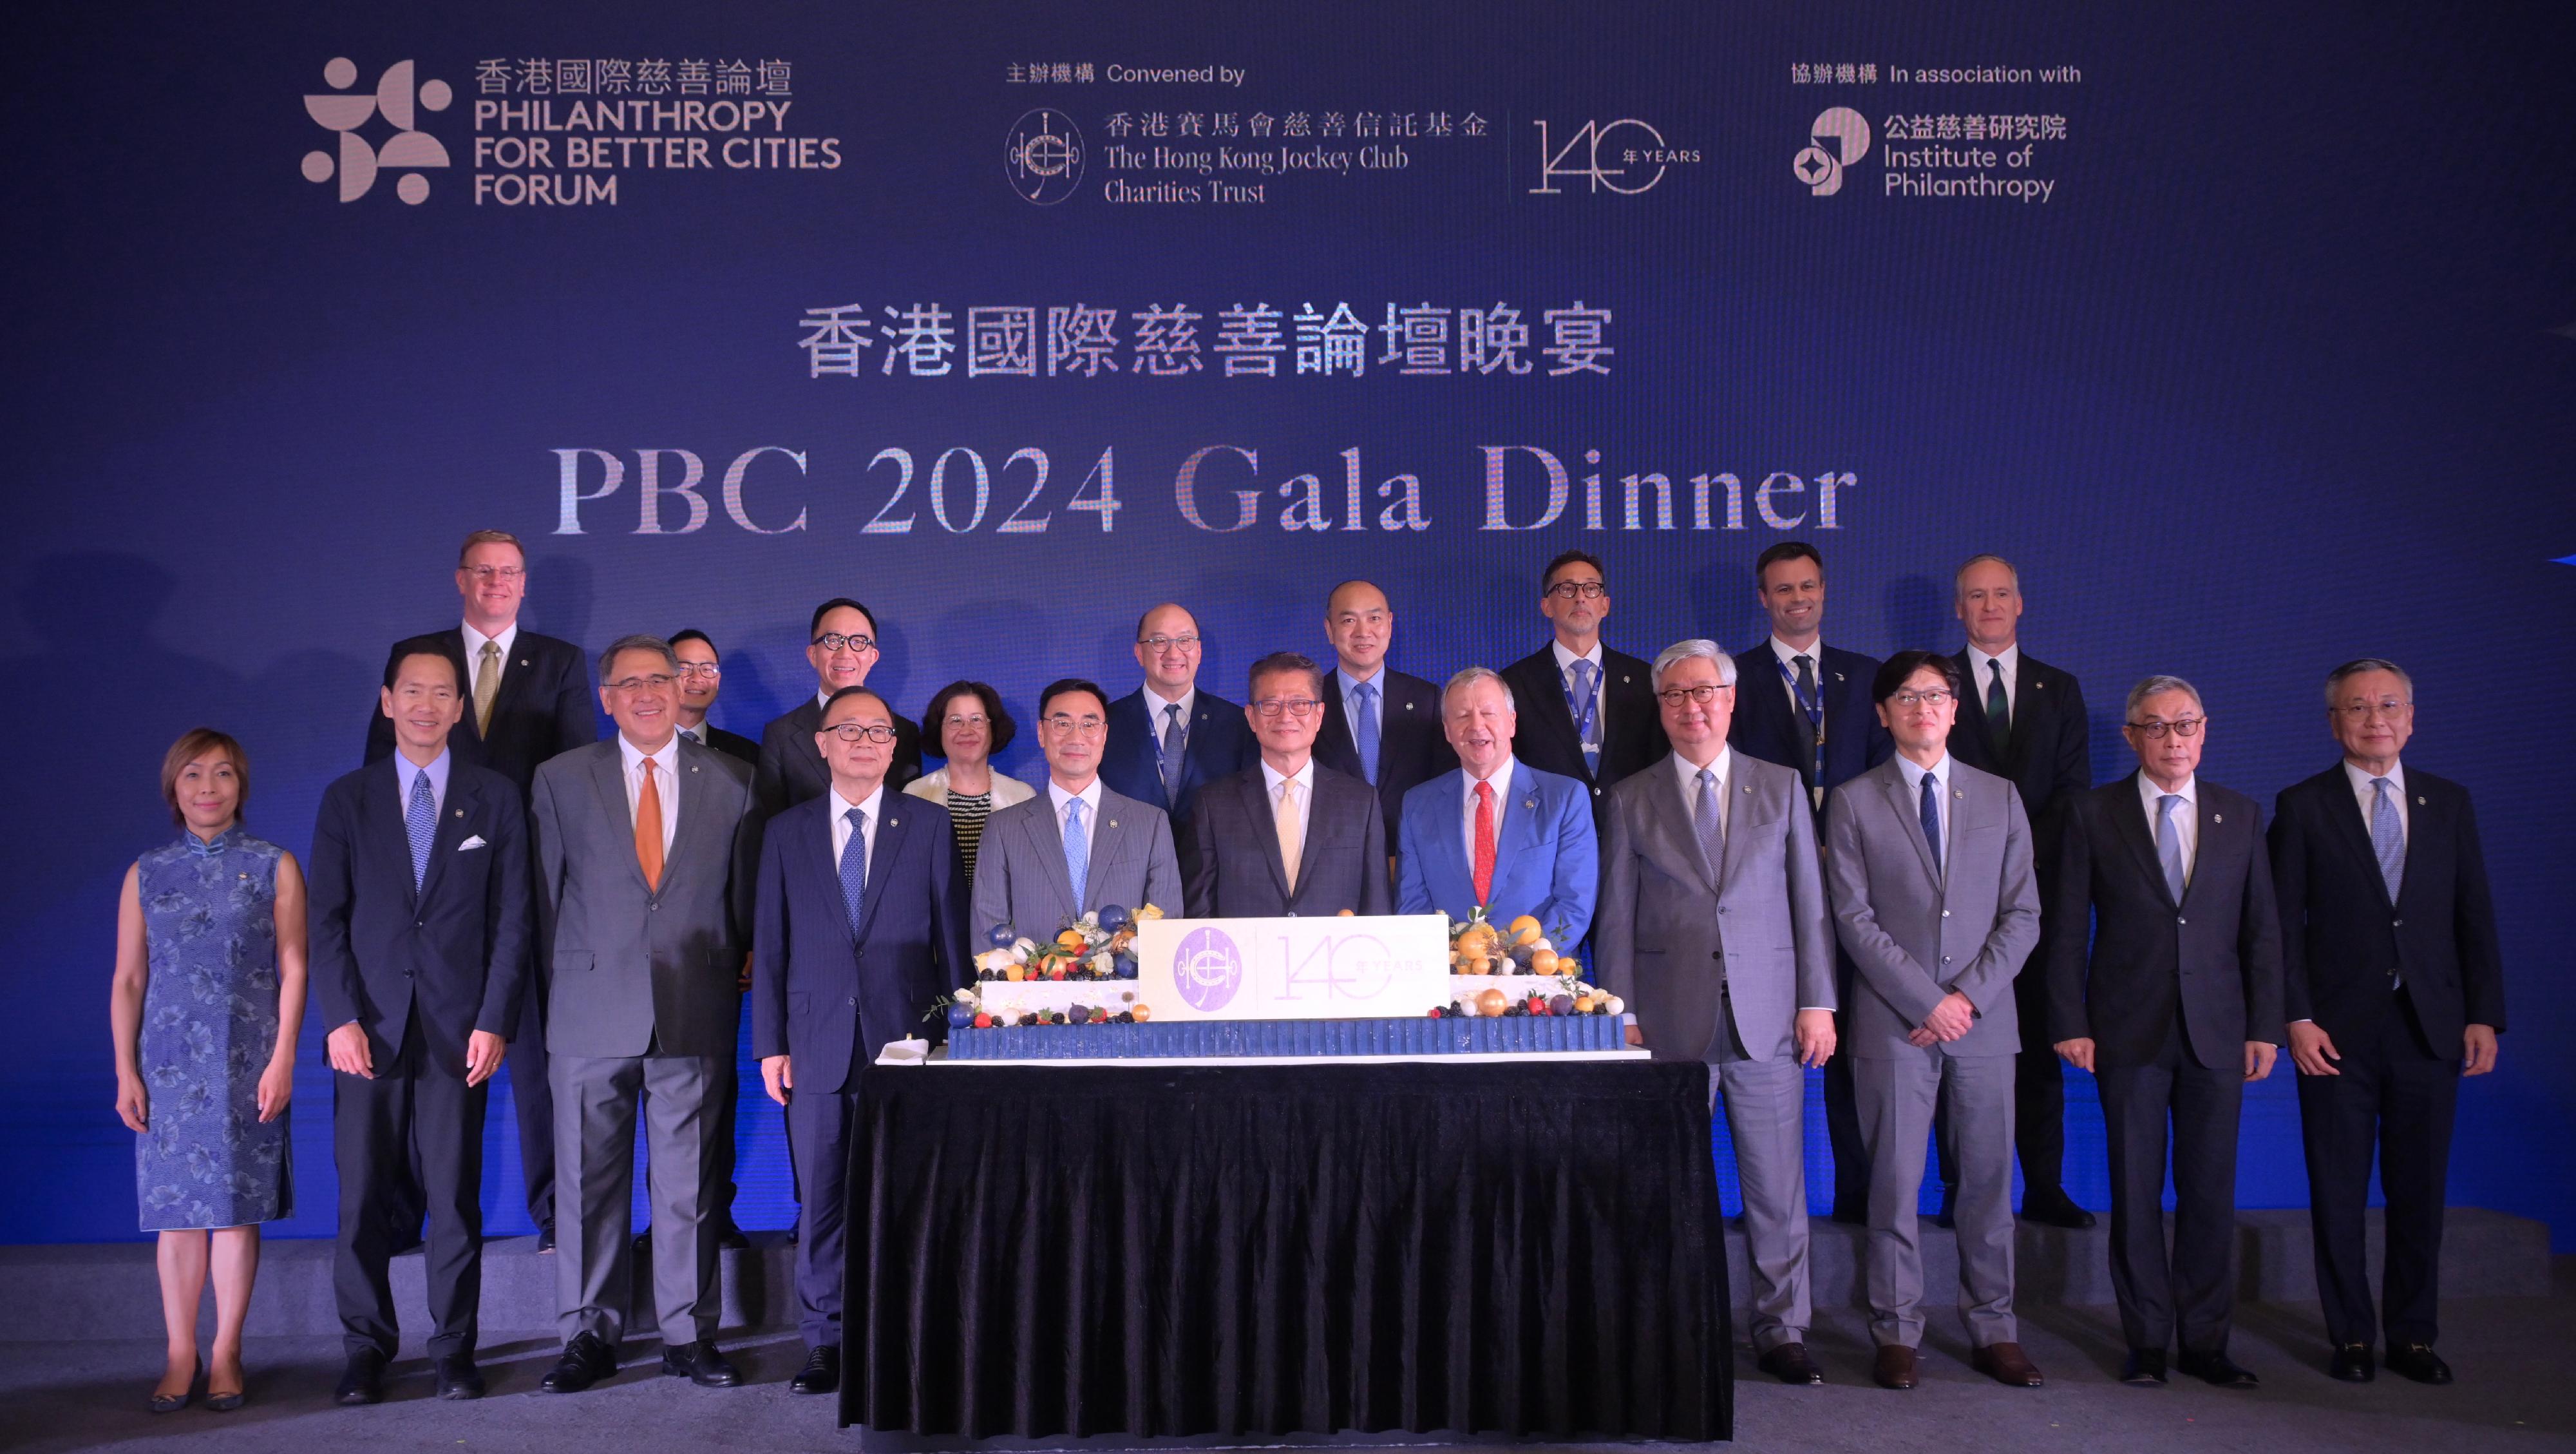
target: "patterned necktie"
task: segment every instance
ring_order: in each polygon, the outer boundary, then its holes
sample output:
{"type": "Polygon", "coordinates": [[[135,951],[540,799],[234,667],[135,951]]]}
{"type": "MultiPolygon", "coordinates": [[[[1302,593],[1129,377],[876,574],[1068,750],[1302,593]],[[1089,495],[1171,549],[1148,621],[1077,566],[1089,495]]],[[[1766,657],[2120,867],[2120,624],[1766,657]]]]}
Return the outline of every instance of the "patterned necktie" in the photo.
{"type": "Polygon", "coordinates": [[[1293,779],[1286,779],[1279,785],[1275,814],[1275,825],[1285,879],[1290,892],[1294,893],[1298,878],[1302,849],[1303,829],[1298,798],[1298,783],[1293,779]]]}
{"type": "Polygon", "coordinates": [[[1474,786],[1475,793],[1473,887],[1476,903],[1482,905],[1489,904],[1497,853],[1494,793],[1489,781],[1477,781],[1474,786]]]}
{"type": "Polygon", "coordinates": [[[1353,689],[1355,719],[1351,724],[1363,777],[1374,786],[1378,781],[1380,746],[1379,725],[1374,707],[1377,691],[1375,683],[1363,683],[1353,689]]]}
{"type": "Polygon", "coordinates": [[[1161,737],[1161,778],[1167,809],[1176,803],[1186,755],[1186,738],[1179,703],[1167,703],[1164,708],[1165,724],[1161,737]]]}
{"type": "Polygon", "coordinates": [[[1062,836],[1062,846],[1076,913],[1081,911],[1084,900],[1089,860],[1088,837],[1083,821],[1085,804],[1080,797],[1067,800],[1062,836]]]}
{"type": "Polygon", "coordinates": [[[427,770],[422,769],[415,772],[406,812],[406,824],[412,861],[416,895],[423,885],[436,825],[436,807],[427,770]]]}
{"type": "Polygon", "coordinates": [[[496,641],[486,640],[481,647],[473,689],[474,710],[479,737],[488,735],[491,716],[501,678],[500,649],[496,641]]]}
{"type": "Polygon", "coordinates": [[[2007,749],[2011,728],[2011,711],[1999,659],[1991,659],[1989,663],[1991,675],[1985,698],[1985,710],[1998,751],[2007,749]]]}
{"type": "Polygon", "coordinates": [[[2179,794],[2163,794],[2158,798],[2159,814],[2155,832],[2157,854],[2169,892],[2174,903],[2180,905],[2185,895],[2186,877],[2178,826],[2175,815],[2184,800],[2179,794]]]}
{"type": "Polygon", "coordinates": [[[1939,808],[1939,781],[1935,774],[1926,771],[1921,781],[1920,812],[1921,827],[1938,875],[1942,864],[1942,841],[1939,808]]]}
{"type": "Polygon", "coordinates": [[[2404,872],[2405,844],[2404,832],[2389,778],[2373,776],[2370,780],[2374,796],[2370,830],[2372,844],[2390,900],[2393,905],[2399,896],[2404,872]]]}
{"type": "Polygon", "coordinates": [[[663,810],[655,759],[647,755],[640,763],[641,778],[635,817],[636,849],[640,866],[649,889],[656,891],[664,867],[663,810]]]}
{"type": "Polygon", "coordinates": [[[840,856],[839,874],[850,924],[855,935],[859,929],[867,875],[866,814],[864,809],[853,807],[844,812],[851,830],[840,856]]]}
{"type": "Polygon", "coordinates": [[[1805,653],[1794,657],[1795,678],[1793,690],[1797,706],[1807,720],[1809,732],[1801,744],[1802,765],[1806,769],[1811,792],[1820,806],[1825,785],[1822,749],[1824,736],[1823,707],[1811,659],[1805,653]]]}
{"type": "Polygon", "coordinates": [[[1694,802],[1693,816],[1696,833],[1711,879],[1716,880],[1722,872],[1724,831],[1720,810],[1720,785],[1712,770],[1703,767],[1696,774],[1698,789],[1694,802]]]}
{"type": "Polygon", "coordinates": [[[1569,671],[1573,684],[1569,703],[1587,773],[1597,776],[1601,751],[1598,729],[1598,667],[1586,658],[1570,663],[1569,671]]]}

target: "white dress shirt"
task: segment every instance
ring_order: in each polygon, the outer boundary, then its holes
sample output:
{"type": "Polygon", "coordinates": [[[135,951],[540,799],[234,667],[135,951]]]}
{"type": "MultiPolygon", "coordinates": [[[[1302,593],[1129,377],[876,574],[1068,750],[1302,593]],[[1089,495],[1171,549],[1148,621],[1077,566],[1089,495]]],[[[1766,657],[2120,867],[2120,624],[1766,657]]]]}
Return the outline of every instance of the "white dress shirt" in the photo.
{"type": "Polygon", "coordinates": [[[407,816],[415,779],[425,772],[429,777],[434,812],[443,807],[449,782],[452,756],[449,750],[443,747],[438,756],[427,766],[415,765],[398,750],[393,756],[398,786],[397,808],[407,816]]]}
{"type": "Polygon", "coordinates": [[[475,678],[481,667],[480,652],[487,641],[497,644],[498,652],[493,664],[497,682],[505,680],[510,661],[510,655],[518,630],[515,620],[496,635],[487,637],[469,623],[461,623],[466,673],[464,692],[470,713],[472,706],[475,678]]]}
{"type": "MultiPolygon", "coordinates": [[[[1274,815],[1273,825],[1275,837],[1277,807],[1280,799],[1280,787],[1283,782],[1292,781],[1298,783],[1297,800],[1300,817],[1301,844],[1311,844],[1315,812],[1314,798],[1315,768],[1314,758],[1310,755],[1294,775],[1282,776],[1264,757],[1260,763],[1266,793],[1274,815]]],[[[1304,856],[1301,851],[1300,877],[1303,877],[1304,856]]]]}
{"type": "MultiPolygon", "coordinates": [[[[675,836],[680,797],[674,769],[678,755],[676,736],[651,755],[657,780],[663,843],[666,858],[675,836]]],[[[638,812],[646,754],[620,732],[617,739],[622,761],[622,772],[631,827],[638,812]]]]}
{"type": "Polygon", "coordinates": [[[864,810],[866,825],[861,861],[873,869],[873,848],[881,826],[885,794],[882,782],[862,800],[854,803],[840,795],[836,786],[828,790],[833,861],[836,867],[845,851],[853,828],[847,816],[850,809],[856,807],[864,810]]]}
{"type": "Polygon", "coordinates": [[[1373,699],[1369,704],[1369,712],[1382,748],[1384,743],[1383,714],[1385,699],[1385,672],[1382,668],[1364,682],[1337,667],[1333,676],[1355,744],[1358,736],[1357,704],[1354,694],[1358,687],[1365,684],[1373,688],[1373,699]]]}
{"type": "Polygon", "coordinates": [[[2019,651],[2016,643],[2008,646],[1999,654],[1989,654],[1971,644],[1965,649],[1969,660],[1971,682],[1966,684],[1966,689],[1981,707],[1986,702],[1988,686],[1994,675],[1992,663],[2000,663],[2008,711],[2017,716],[2019,651]]]}
{"type": "Polygon", "coordinates": [[[1920,834],[1919,809],[1923,779],[1928,775],[1934,778],[1938,785],[1935,795],[1937,817],[1939,821],[1940,855],[1939,868],[1946,874],[1946,860],[1954,838],[1952,804],[1949,779],[1952,761],[1946,754],[1929,770],[1900,754],[1896,758],[1908,796],[1909,820],[1915,832],[1920,834]]]}
{"type": "Polygon", "coordinates": [[[1057,820],[1058,838],[1061,843],[1066,823],[1068,803],[1078,799],[1084,803],[1083,821],[1084,839],[1087,846],[1095,842],[1100,823],[1100,812],[1103,789],[1101,781],[1096,775],[1080,793],[1069,793],[1050,777],[1047,790],[1054,815],[1057,820]]]}
{"type": "MultiPolygon", "coordinates": [[[[1506,804],[1510,797],[1516,759],[1508,754],[1489,778],[1481,780],[1492,785],[1495,840],[1498,852],[1497,869],[1499,874],[1499,851],[1506,804]]],[[[1475,823],[1477,798],[1476,787],[1479,780],[1462,768],[1462,835],[1466,850],[1466,858],[1472,876],[1476,851],[1475,823]]]]}
{"type": "MultiPolygon", "coordinates": [[[[2365,837],[2369,834],[2375,808],[2376,794],[2372,786],[2373,774],[2347,760],[2343,765],[2358,801],[2365,837]]],[[[2401,836],[2401,844],[2407,842],[2411,829],[2409,799],[2406,793],[2401,763],[2392,765],[2384,775],[2389,780],[2391,796],[2395,802],[2401,836]]]]}
{"type": "MultiPolygon", "coordinates": [[[[1702,768],[1692,763],[1677,750],[1669,758],[1677,779],[1685,822],[1695,823],[1700,789],[1697,777],[1702,768]]],[[[1713,776],[1713,789],[1717,794],[1717,809],[1721,834],[1725,832],[1731,821],[1731,801],[1728,791],[1731,769],[1731,748],[1721,745],[1720,751],[1705,767],[1713,776]]]]}
{"type": "MultiPolygon", "coordinates": [[[[2172,791],[2184,800],[2174,811],[2173,818],[2187,888],[2196,867],[2197,834],[2197,808],[2196,779],[2196,775],[2172,791]]],[[[2155,841],[2162,816],[2161,797],[2167,793],[2141,770],[2136,776],[2145,813],[2150,843],[2155,841]]]]}
{"type": "Polygon", "coordinates": [[[1577,661],[1589,662],[1593,668],[1594,710],[1589,735],[1582,735],[1580,721],[1576,723],[1582,747],[1598,751],[1603,747],[1603,731],[1606,703],[1607,679],[1603,645],[1598,639],[1588,652],[1578,654],[1570,650],[1560,641],[1551,642],[1560,680],[1570,711],[1574,700],[1575,684],[1572,666],[1577,661]]]}

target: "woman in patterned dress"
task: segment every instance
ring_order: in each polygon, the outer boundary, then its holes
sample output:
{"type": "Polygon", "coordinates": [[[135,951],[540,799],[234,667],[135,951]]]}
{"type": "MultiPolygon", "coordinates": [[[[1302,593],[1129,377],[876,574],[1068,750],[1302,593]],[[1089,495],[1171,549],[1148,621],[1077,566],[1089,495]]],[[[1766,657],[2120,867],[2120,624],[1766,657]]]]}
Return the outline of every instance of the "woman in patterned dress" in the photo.
{"type": "Polygon", "coordinates": [[[944,807],[951,817],[954,839],[965,878],[971,886],[983,826],[990,813],[1034,797],[1034,788],[992,769],[991,758],[1009,745],[1017,729],[993,688],[979,681],[958,681],[935,693],[923,718],[927,736],[924,755],[945,757],[946,765],[904,786],[904,793],[944,807]]]}
{"type": "Polygon", "coordinates": [[[307,990],[304,882],[293,856],[242,831],[240,814],[248,793],[246,759],[236,740],[201,727],[182,736],[165,757],[160,783],[181,835],[138,859],[122,885],[112,1003],[119,1115],[136,1134],[140,1227],[158,1233],[158,1264],[169,1360],[149,1402],[154,1412],[171,1412],[190,1401],[199,1367],[197,1310],[211,1273],[216,1305],[216,1334],[206,1378],[207,1406],[220,1412],[239,1407],[245,1390],[240,1340],[260,1254],[259,1223],[288,1216],[292,1207],[288,1110],[297,1035],[307,990]]]}

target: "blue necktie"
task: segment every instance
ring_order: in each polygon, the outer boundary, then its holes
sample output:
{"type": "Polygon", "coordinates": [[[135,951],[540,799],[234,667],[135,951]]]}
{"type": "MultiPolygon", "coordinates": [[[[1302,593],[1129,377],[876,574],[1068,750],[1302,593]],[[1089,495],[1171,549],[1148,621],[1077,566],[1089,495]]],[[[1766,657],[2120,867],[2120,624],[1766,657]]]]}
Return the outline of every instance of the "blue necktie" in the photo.
{"type": "Polygon", "coordinates": [[[1922,831],[1931,853],[1936,875],[1940,872],[1942,863],[1941,834],[1939,807],[1939,781],[1934,774],[1926,772],[1921,780],[1920,814],[1922,831]]]}
{"type": "Polygon", "coordinates": [[[1379,726],[1374,708],[1377,689],[1373,683],[1363,683],[1353,689],[1352,696],[1356,699],[1352,726],[1356,747],[1364,778],[1374,786],[1378,780],[1380,748],[1379,726]]]}
{"type": "Polygon", "coordinates": [[[859,932],[867,873],[866,814],[862,808],[852,807],[844,814],[851,826],[851,832],[840,856],[839,868],[846,909],[854,935],[859,932]]]}
{"type": "Polygon", "coordinates": [[[2184,800],[2179,794],[2165,794],[2158,797],[2159,816],[2155,832],[2158,859],[2172,900],[2179,907],[2185,894],[2186,879],[2178,828],[2174,815],[2184,800]]]}
{"type": "Polygon", "coordinates": [[[1087,835],[1083,826],[1084,801],[1078,797],[1067,800],[1063,835],[1063,849],[1076,915],[1081,912],[1086,884],[1089,858],[1087,835]]]}
{"type": "Polygon", "coordinates": [[[1723,831],[1718,802],[1719,787],[1711,770],[1702,767],[1697,773],[1698,792],[1694,804],[1694,825],[1713,882],[1722,874],[1723,850],[1723,831]]]}
{"type": "Polygon", "coordinates": [[[1167,703],[1164,709],[1166,723],[1160,739],[1160,759],[1161,777],[1167,810],[1176,804],[1186,753],[1186,739],[1178,703],[1167,703]]]}
{"type": "Polygon", "coordinates": [[[427,771],[423,769],[415,773],[406,813],[406,823],[417,895],[424,882],[436,825],[436,807],[427,771]]]}
{"type": "Polygon", "coordinates": [[[1597,775],[1601,749],[1597,729],[1597,667],[1591,661],[1578,659],[1569,668],[1572,681],[1570,704],[1579,743],[1588,773],[1597,775]]]}
{"type": "Polygon", "coordinates": [[[2373,777],[2370,781],[2374,795],[2370,833],[2373,848],[2392,904],[2398,899],[2402,883],[2405,854],[2404,832],[2389,780],[2385,777],[2373,777]]]}

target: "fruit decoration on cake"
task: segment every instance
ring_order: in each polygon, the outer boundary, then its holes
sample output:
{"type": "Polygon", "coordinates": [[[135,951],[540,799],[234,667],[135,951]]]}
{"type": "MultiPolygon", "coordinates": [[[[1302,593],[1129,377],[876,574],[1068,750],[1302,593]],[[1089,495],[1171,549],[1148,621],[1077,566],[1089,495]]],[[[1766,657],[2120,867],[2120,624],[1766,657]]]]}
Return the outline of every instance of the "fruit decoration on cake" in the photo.
{"type": "Polygon", "coordinates": [[[1524,914],[1497,928],[1480,906],[1463,922],[1453,922],[1450,932],[1450,969],[1456,992],[1451,1005],[1432,1013],[1441,1017],[1508,1017],[1624,1014],[1624,1002],[1582,981],[1583,965],[1571,952],[1559,952],[1535,916],[1524,914]]]}

